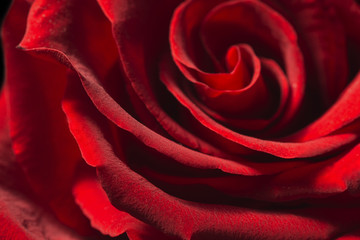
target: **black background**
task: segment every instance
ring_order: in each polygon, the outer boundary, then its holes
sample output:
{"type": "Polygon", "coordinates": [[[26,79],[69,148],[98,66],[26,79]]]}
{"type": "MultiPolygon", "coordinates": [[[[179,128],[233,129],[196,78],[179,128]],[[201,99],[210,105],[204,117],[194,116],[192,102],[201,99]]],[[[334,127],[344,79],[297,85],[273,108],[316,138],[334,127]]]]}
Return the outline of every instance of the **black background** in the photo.
{"type": "MultiPolygon", "coordinates": [[[[1,26],[2,24],[2,23],[6,13],[8,10],[10,4],[10,0],[0,0],[0,16],[1,26]]],[[[4,69],[3,52],[2,45],[1,43],[0,58],[0,77],[0,86],[1,88],[4,78],[4,69]]]]}

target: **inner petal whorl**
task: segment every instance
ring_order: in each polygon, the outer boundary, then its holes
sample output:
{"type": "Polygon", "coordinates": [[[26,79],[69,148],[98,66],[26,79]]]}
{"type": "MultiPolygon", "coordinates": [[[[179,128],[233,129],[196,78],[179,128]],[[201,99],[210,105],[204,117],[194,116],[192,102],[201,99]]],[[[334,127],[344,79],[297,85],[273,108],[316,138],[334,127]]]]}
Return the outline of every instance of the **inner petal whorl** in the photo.
{"type": "Polygon", "coordinates": [[[301,52],[297,44],[297,36],[291,25],[282,16],[266,5],[256,0],[212,1],[199,0],[192,2],[186,2],[178,7],[173,16],[170,31],[170,41],[171,53],[174,61],[184,78],[178,78],[183,90],[197,100],[199,106],[208,114],[212,116],[223,116],[220,118],[232,118],[231,122],[239,120],[265,120],[264,126],[276,121],[283,126],[289,122],[295,115],[302,101],[304,86],[304,72],[301,52]],[[275,71],[270,69],[263,72],[262,67],[263,62],[259,59],[268,59],[275,62],[265,66],[266,69],[276,67],[275,71]],[[210,61],[212,68],[204,68],[210,61]]]}

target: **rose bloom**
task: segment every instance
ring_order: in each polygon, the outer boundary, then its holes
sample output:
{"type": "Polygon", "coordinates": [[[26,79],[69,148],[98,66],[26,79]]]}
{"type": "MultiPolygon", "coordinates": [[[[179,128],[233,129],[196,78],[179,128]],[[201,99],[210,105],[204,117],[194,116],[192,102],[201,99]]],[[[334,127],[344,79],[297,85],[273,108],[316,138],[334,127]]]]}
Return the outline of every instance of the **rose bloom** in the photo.
{"type": "Polygon", "coordinates": [[[14,0],[2,25],[2,40],[4,52],[5,78],[0,100],[0,239],[128,239],[132,240],[171,239],[193,240],[264,239],[360,239],[360,4],[354,0],[134,0],[14,0]]]}

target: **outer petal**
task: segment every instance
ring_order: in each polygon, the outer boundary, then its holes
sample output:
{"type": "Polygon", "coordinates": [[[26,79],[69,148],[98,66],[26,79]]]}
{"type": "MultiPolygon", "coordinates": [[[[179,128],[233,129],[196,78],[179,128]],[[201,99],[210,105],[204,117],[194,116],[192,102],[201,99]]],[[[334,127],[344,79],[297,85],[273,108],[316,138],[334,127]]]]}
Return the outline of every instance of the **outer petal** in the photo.
{"type": "Polygon", "coordinates": [[[7,106],[4,92],[0,92],[0,239],[29,240],[41,240],[45,239],[56,240],[64,239],[75,240],[80,240],[82,238],[59,222],[48,210],[42,203],[32,196],[28,183],[24,177],[23,171],[15,160],[15,156],[11,148],[11,141],[8,127],[8,114],[6,110],[7,106]]]}
{"type": "Polygon", "coordinates": [[[58,240],[63,239],[76,240],[83,239],[60,223],[44,209],[36,204],[34,201],[16,192],[12,192],[2,189],[0,190],[2,198],[0,201],[0,238],[5,239],[28,239],[34,240],[49,239],[58,240]]]}
{"type": "Polygon", "coordinates": [[[50,214],[43,207],[39,206],[37,202],[30,198],[22,195],[22,194],[13,190],[10,191],[0,187],[0,192],[1,196],[0,203],[0,239],[33,240],[40,240],[44,239],[57,240],[63,239],[76,240],[84,239],[63,225],[50,214]]]}
{"type": "Polygon", "coordinates": [[[114,237],[118,236],[122,234],[130,227],[135,225],[140,224],[140,222],[126,213],[118,210],[111,205],[105,193],[96,179],[94,172],[91,174],[86,174],[78,172],[82,175],[77,177],[76,183],[74,184],[73,193],[78,205],[91,221],[92,226],[102,232],[102,234],[106,234],[114,237]]]}
{"type": "Polygon", "coordinates": [[[357,75],[349,85],[343,92],[337,101],[333,105],[325,114],[315,121],[288,138],[288,140],[297,141],[306,141],[328,135],[354,122],[359,119],[360,115],[360,97],[358,97],[358,93],[360,90],[360,71],[357,75]]]}
{"type": "Polygon", "coordinates": [[[69,131],[66,119],[60,105],[66,82],[63,81],[64,67],[51,61],[36,59],[28,54],[16,48],[25,31],[26,17],[30,6],[27,2],[20,0],[14,2],[3,26],[3,35],[6,65],[6,84],[4,90],[9,104],[9,123],[12,145],[17,161],[23,169],[25,175],[33,189],[51,206],[62,221],[84,233],[89,231],[88,223],[72,199],[71,192],[71,184],[75,168],[81,158],[77,145],[69,131]]]}
{"type": "Polygon", "coordinates": [[[165,193],[151,184],[145,179],[126,166],[122,160],[118,158],[119,154],[115,154],[111,144],[103,134],[107,132],[103,124],[93,123],[95,109],[90,109],[94,107],[78,94],[71,94],[72,104],[66,106],[71,128],[79,143],[85,158],[90,164],[97,166],[100,179],[113,205],[120,210],[124,210],[137,218],[158,228],[168,234],[175,235],[184,239],[197,238],[210,238],[210,233],[217,238],[256,238],[267,239],[276,238],[285,226],[288,230],[287,232],[293,239],[300,239],[306,237],[323,239],[333,236],[345,226],[351,226],[351,222],[356,223],[358,215],[355,208],[348,211],[344,209],[330,210],[313,208],[300,210],[287,210],[285,215],[280,212],[264,212],[260,210],[193,203],[175,198],[165,193]],[[75,101],[80,104],[78,110],[70,112],[70,106],[74,106],[75,101]],[[77,124],[79,118],[83,120],[82,125],[77,124]],[[90,153],[88,146],[92,146],[90,153]],[[247,228],[241,228],[245,224],[247,228]],[[256,230],[262,228],[261,232],[256,230]],[[314,220],[318,218],[324,220],[314,220]],[[300,230],[297,226],[302,226],[300,230]]]}
{"type": "MultiPolygon", "coordinates": [[[[303,164],[299,167],[300,162],[286,167],[286,163],[281,163],[283,171],[289,168],[299,166],[292,171],[288,170],[277,176],[270,176],[249,178],[237,176],[217,176],[208,178],[198,175],[194,180],[186,174],[183,179],[175,177],[175,185],[173,180],[166,179],[165,183],[174,186],[199,184],[209,186],[236,197],[249,197],[263,200],[280,201],[311,197],[326,196],[341,193],[349,189],[356,189],[357,164],[353,156],[357,154],[356,149],[348,154],[348,155],[322,162],[314,164],[303,164]],[[306,181],[300,180],[305,173],[307,177],[306,181]],[[331,176],[332,182],[326,181],[331,176]],[[344,171],[335,171],[343,168],[344,171]],[[345,167],[349,165],[353,166],[351,168],[345,167]]],[[[68,93],[64,102],[64,108],[68,116],[73,133],[79,142],[92,142],[85,145],[91,147],[83,148],[83,155],[90,165],[94,166],[106,164],[107,159],[93,158],[92,155],[100,154],[98,149],[109,148],[133,167],[138,158],[146,158],[140,160],[143,167],[148,160],[151,168],[156,169],[158,164],[168,164],[172,157],[190,167],[210,169],[214,168],[214,158],[202,156],[203,155],[180,148],[176,148],[182,151],[182,155],[173,155],[165,145],[153,146],[151,142],[148,146],[133,141],[131,136],[121,131],[116,133],[121,136],[115,141],[112,136],[112,124],[108,124],[106,118],[93,108],[91,103],[75,79],[71,79],[68,93]],[[169,154],[170,158],[155,153],[148,148],[149,146],[163,153],[169,154]],[[124,150],[134,148],[139,155],[128,155],[124,150]],[[103,138],[107,139],[109,146],[105,143],[95,141],[103,138]],[[163,162],[155,162],[151,158],[163,158],[163,162]],[[123,151],[115,144],[120,142],[123,151]],[[95,130],[97,126],[101,126],[100,130],[95,130]]],[[[270,174],[280,169],[278,163],[262,164],[249,164],[254,168],[234,164],[223,159],[217,159],[218,163],[222,163],[219,167],[222,171],[246,175],[270,174]],[[264,172],[256,172],[264,168],[264,172]]],[[[140,170],[143,174],[153,180],[160,179],[140,170]]],[[[200,169],[191,170],[199,173],[200,169]]],[[[185,188],[184,193],[190,190],[185,188]]],[[[192,169],[187,168],[188,172],[192,169]]]]}
{"type": "Polygon", "coordinates": [[[107,234],[114,237],[124,233],[125,231],[131,240],[150,240],[170,239],[152,227],[138,220],[127,213],[119,210],[112,206],[106,194],[98,181],[93,169],[82,168],[73,190],[77,202],[81,207],[84,212],[91,220],[93,226],[104,234],[107,234]]]}
{"type": "MultiPolygon", "coordinates": [[[[255,238],[268,239],[275,238],[284,226],[288,229],[287,233],[296,240],[304,237],[323,238],[333,236],[343,224],[359,221],[351,217],[350,213],[354,212],[354,217],[358,215],[353,208],[349,213],[343,209],[339,210],[333,209],[325,214],[326,210],[311,209],[295,211],[289,209],[285,215],[280,212],[263,212],[259,210],[193,203],[177,199],[161,191],[125,165],[114,153],[111,146],[107,140],[101,136],[104,131],[97,128],[101,125],[88,122],[89,126],[85,131],[77,129],[81,126],[70,122],[73,132],[77,138],[84,153],[87,161],[97,166],[100,179],[113,205],[121,210],[125,210],[134,216],[143,221],[159,228],[169,234],[174,234],[184,239],[189,239],[193,234],[194,240],[198,237],[208,238],[210,232],[218,238],[255,238]],[[316,220],[306,217],[299,217],[302,215],[316,217],[324,216],[324,220],[316,220]],[[332,223],[334,219],[342,221],[348,218],[350,222],[340,222],[332,223]],[[93,147],[93,151],[89,155],[88,148],[89,144],[93,147]],[[261,234],[255,229],[262,228],[261,234]],[[87,137],[80,134],[89,134],[87,137]],[[277,225],[280,220],[282,225],[277,225]],[[241,228],[245,224],[247,228],[241,228]],[[300,230],[296,226],[302,226],[300,230]]],[[[90,112],[83,112],[79,113],[73,112],[69,117],[75,123],[78,117],[90,120],[90,112]]]]}

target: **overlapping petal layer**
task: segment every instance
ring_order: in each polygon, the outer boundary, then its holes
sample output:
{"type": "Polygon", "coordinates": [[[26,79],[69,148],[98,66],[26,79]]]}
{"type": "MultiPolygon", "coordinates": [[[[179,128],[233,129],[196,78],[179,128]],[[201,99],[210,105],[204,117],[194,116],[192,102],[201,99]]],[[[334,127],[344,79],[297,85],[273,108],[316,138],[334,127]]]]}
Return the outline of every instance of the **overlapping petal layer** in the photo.
{"type": "MultiPolygon", "coordinates": [[[[242,88],[249,84],[246,71],[265,84],[267,75],[274,79],[282,96],[278,96],[280,110],[274,112],[280,119],[276,124],[277,128],[294,117],[300,105],[304,88],[302,62],[294,31],[285,19],[269,7],[257,1],[187,1],[174,10],[180,3],[176,1],[159,1],[151,4],[146,1],[109,1],[103,0],[91,1],[85,11],[81,1],[58,1],[36,0],[31,6],[26,32],[18,51],[12,48],[25,30],[24,25],[25,19],[8,19],[8,24],[22,23],[17,36],[8,35],[7,66],[14,70],[15,63],[21,65],[22,71],[10,71],[5,89],[10,106],[10,131],[16,156],[32,187],[41,196],[50,194],[50,202],[73,191],[77,203],[96,229],[111,236],[117,236],[126,232],[130,239],[232,239],[247,238],[274,239],[281,233],[284,238],[302,239],[306,237],[312,239],[334,238],[359,227],[359,182],[360,172],[356,101],[351,109],[347,108],[357,99],[358,77],[350,84],[330,110],[316,121],[292,136],[278,140],[266,140],[241,134],[223,125],[234,123],[197,102],[192,93],[182,83],[181,71],[193,84],[205,84],[217,88],[242,88]],[[198,18],[215,8],[207,20],[207,24],[221,23],[225,14],[235,10],[248,14],[255,26],[261,25],[274,34],[269,37],[269,44],[279,41],[283,44],[275,48],[283,62],[257,56],[247,45],[236,45],[227,52],[226,64],[243,82],[237,87],[229,76],[221,75],[227,82],[222,86],[217,85],[218,77],[202,70],[195,60],[207,53],[211,61],[219,61],[218,52],[208,38],[204,52],[188,45],[191,39],[195,20],[186,21],[192,11],[199,11],[198,18]],[[174,9],[173,27],[170,33],[174,63],[169,55],[168,35],[170,19],[174,9]],[[185,33],[174,33],[176,20],[181,23],[185,33]],[[75,171],[82,158],[98,172],[88,166],[75,171]],[[253,60],[253,66],[243,65],[241,60],[253,60]],[[196,70],[201,80],[193,79],[192,70],[196,70]],[[73,185],[73,176],[80,174],[73,185]],[[164,108],[166,100],[172,103],[164,108]],[[185,117],[190,124],[182,122],[185,117]],[[259,14],[263,19],[255,19],[259,14]],[[256,68],[260,63],[262,70],[256,68]]],[[[62,221],[76,228],[54,205],[50,204],[62,221]]],[[[27,12],[27,4],[19,0],[12,9],[27,12]]],[[[237,27],[243,23],[232,14],[223,23],[235,22],[237,27]]],[[[79,213],[73,201],[65,206],[72,206],[79,213]]],[[[329,97],[338,95],[330,90],[329,97]]]]}
{"type": "MultiPolygon", "coordinates": [[[[32,192],[23,170],[15,159],[15,155],[12,149],[12,143],[9,130],[9,114],[8,112],[9,104],[3,91],[0,95],[0,239],[7,239],[37,240],[48,239],[53,240],[60,239],[79,240],[84,238],[76,233],[71,229],[63,225],[63,222],[58,221],[47,207],[43,206],[43,202],[36,198],[32,192]]],[[[73,212],[73,217],[77,217],[75,212],[73,212]]],[[[71,209],[71,203],[67,206],[71,209]]],[[[68,224],[72,227],[75,225],[68,224]]]]}
{"type": "Polygon", "coordinates": [[[71,184],[76,166],[81,159],[77,144],[69,131],[66,118],[61,109],[61,100],[63,96],[66,83],[63,79],[65,75],[65,67],[48,59],[41,59],[35,58],[17,47],[25,31],[27,14],[30,6],[26,1],[15,1],[4,24],[3,31],[4,47],[6,62],[6,85],[3,92],[5,96],[8,107],[9,126],[12,146],[16,160],[23,169],[25,177],[29,182],[32,189],[54,210],[57,217],[67,224],[83,233],[91,231],[88,226],[87,219],[83,217],[72,197],[71,190],[71,184]]]}
{"type": "MultiPolygon", "coordinates": [[[[224,55],[228,48],[235,44],[244,43],[248,43],[252,45],[258,53],[268,55],[263,52],[264,47],[260,45],[268,45],[273,57],[280,57],[284,63],[289,81],[289,85],[291,92],[286,111],[282,119],[282,124],[294,115],[297,110],[302,99],[304,84],[304,70],[302,67],[302,57],[296,42],[296,34],[286,20],[264,5],[257,1],[228,1],[224,2],[214,1],[188,1],[179,6],[174,14],[170,32],[170,42],[173,56],[177,64],[186,77],[195,84],[197,89],[201,96],[210,96],[213,98],[220,98],[219,101],[223,108],[227,108],[231,100],[240,104],[232,104],[233,107],[238,105],[245,106],[252,106],[251,101],[241,101],[241,99],[227,96],[237,95],[241,94],[235,90],[221,91],[212,89],[197,80],[193,73],[194,70],[199,71],[198,57],[196,54],[201,48],[201,44],[200,40],[202,40],[209,55],[216,59],[221,59],[224,55]],[[196,41],[196,34],[200,35],[204,38],[196,41]],[[229,99],[227,104],[221,98],[229,99]],[[221,97],[218,95],[226,95],[221,97]]],[[[260,100],[263,95],[268,103],[272,101],[271,94],[259,90],[253,90],[253,94],[260,100]]],[[[269,108],[265,103],[261,104],[253,104],[258,107],[264,105],[264,108],[269,108]]],[[[268,82],[266,91],[271,91],[269,87],[268,82]]],[[[204,99],[211,104],[211,99],[204,99]]]]}

